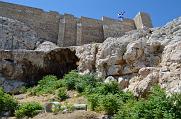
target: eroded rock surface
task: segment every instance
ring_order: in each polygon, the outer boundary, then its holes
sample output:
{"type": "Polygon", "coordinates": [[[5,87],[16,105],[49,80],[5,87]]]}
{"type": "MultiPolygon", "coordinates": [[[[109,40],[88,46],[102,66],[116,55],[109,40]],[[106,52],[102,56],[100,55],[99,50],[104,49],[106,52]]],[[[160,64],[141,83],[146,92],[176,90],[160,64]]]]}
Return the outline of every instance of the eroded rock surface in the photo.
{"type": "Polygon", "coordinates": [[[18,82],[17,86],[11,86],[13,87],[7,89],[9,93],[9,90],[13,90],[20,86],[21,82],[28,83],[26,84],[31,85],[35,83],[39,80],[44,76],[48,74],[53,74],[61,77],[62,76],[72,70],[77,68],[76,61],[77,63],[78,59],[75,55],[75,52],[67,48],[60,48],[52,43],[49,43],[49,45],[43,45],[46,43],[42,43],[36,50],[12,50],[14,51],[6,50],[1,50],[0,53],[0,74],[2,74],[3,80],[0,81],[4,81],[5,80],[9,82],[8,87],[11,82],[16,81],[18,82]],[[18,83],[19,80],[20,83],[18,83]]]}
{"type": "Polygon", "coordinates": [[[137,96],[144,96],[149,90],[152,86],[158,84],[162,87],[166,89],[170,93],[177,92],[181,92],[181,17],[168,23],[163,27],[151,29],[145,28],[141,30],[137,30],[126,33],[123,37],[115,38],[107,38],[103,43],[96,46],[96,49],[94,44],[85,45],[79,47],[76,51],[78,55],[77,55],[80,59],[78,70],[85,73],[96,72],[98,76],[106,78],[111,76],[118,80],[119,78],[121,83],[122,87],[133,92],[137,96]],[[126,82],[128,79],[128,83],[126,82]]]}
{"type": "Polygon", "coordinates": [[[25,24],[19,21],[4,17],[0,16],[0,40],[1,38],[0,45],[0,49],[4,49],[8,50],[13,49],[27,49],[31,50],[35,48],[37,45],[38,40],[41,41],[38,38],[37,33],[28,26],[25,24]]]}

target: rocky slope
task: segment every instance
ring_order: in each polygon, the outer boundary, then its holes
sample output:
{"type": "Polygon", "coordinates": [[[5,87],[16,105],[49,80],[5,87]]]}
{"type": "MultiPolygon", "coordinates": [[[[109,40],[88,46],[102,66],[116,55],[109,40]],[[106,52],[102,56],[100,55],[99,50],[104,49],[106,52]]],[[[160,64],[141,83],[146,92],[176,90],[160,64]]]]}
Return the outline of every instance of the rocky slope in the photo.
{"type": "MultiPolygon", "coordinates": [[[[133,91],[136,96],[145,96],[145,95],[153,85],[158,84],[163,88],[164,88],[170,93],[177,92],[181,92],[181,17],[168,23],[164,26],[159,28],[155,28],[151,29],[147,28],[132,31],[127,33],[121,37],[111,37],[106,39],[103,43],[95,44],[87,44],[82,46],[78,46],[66,48],[61,48],[50,42],[45,42],[36,47],[33,45],[32,49],[36,50],[21,50],[9,51],[1,50],[0,61],[0,78],[1,80],[0,85],[6,87],[10,87],[6,89],[9,91],[20,86],[25,82],[30,82],[38,79],[37,76],[44,75],[49,73],[63,76],[62,75],[66,73],[72,69],[75,69],[78,64],[78,69],[80,73],[84,74],[89,73],[95,73],[101,77],[106,78],[105,82],[108,82],[112,80],[118,81],[121,89],[133,91]],[[24,82],[13,83],[12,84],[11,80],[15,79],[24,82]],[[79,63],[75,62],[79,61],[79,63]]],[[[25,26],[21,23],[0,17],[1,22],[7,22],[7,31],[13,23],[12,29],[16,29],[16,26],[22,26],[27,34],[29,34],[27,41],[31,40],[36,41],[36,38],[33,31],[30,30],[25,26]],[[32,39],[28,39],[31,37],[32,39]]],[[[36,44],[34,41],[33,44],[36,44]]]]}
{"type": "Polygon", "coordinates": [[[145,96],[145,95],[153,85],[158,84],[162,87],[166,89],[170,93],[177,92],[181,92],[181,17],[180,17],[168,23],[164,26],[159,28],[149,29],[145,28],[141,30],[137,30],[129,32],[122,37],[116,38],[110,38],[106,39],[103,43],[99,44],[89,44],[82,46],[76,47],[76,56],[80,58],[78,69],[82,74],[89,73],[97,73],[99,76],[107,78],[106,81],[113,80],[117,80],[120,84],[120,88],[127,90],[133,91],[136,96],[145,96]]]}

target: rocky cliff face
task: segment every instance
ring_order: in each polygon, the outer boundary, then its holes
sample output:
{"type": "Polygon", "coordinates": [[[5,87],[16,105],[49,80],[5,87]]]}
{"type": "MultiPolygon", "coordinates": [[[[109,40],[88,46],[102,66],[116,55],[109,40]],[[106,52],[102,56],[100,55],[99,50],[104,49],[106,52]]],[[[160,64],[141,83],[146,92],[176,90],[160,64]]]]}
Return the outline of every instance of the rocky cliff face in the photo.
{"type": "Polygon", "coordinates": [[[1,50],[0,53],[0,85],[4,88],[6,92],[15,92],[21,87],[26,84],[30,85],[34,84],[44,76],[50,74],[56,75],[61,77],[66,73],[67,73],[72,70],[77,68],[76,61],[77,63],[78,59],[75,55],[75,52],[67,48],[61,48],[50,42],[45,42],[41,44],[34,50],[16,50],[12,51],[6,50],[1,50]]]}
{"type": "MultiPolygon", "coordinates": [[[[13,21],[10,19],[5,19],[0,18],[1,22],[7,22],[7,31],[16,30],[16,26],[22,27],[25,31],[27,38],[20,34],[18,37],[25,39],[25,43],[31,41],[33,50],[0,50],[0,85],[6,87],[7,92],[24,85],[25,82],[31,84],[35,82],[42,76],[48,74],[53,74],[61,76],[68,72],[72,69],[76,69],[78,64],[78,69],[80,73],[84,74],[89,73],[95,73],[99,76],[105,78],[105,83],[113,80],[118,81],[120,88],[126,91],[128,90],[133,92],[137,96],[145,96],[149,90],[153,85],[158,84],[163,88],[164,88],[170,93],[177,92],[181,92],[181,17],[174,20],[162,27],[153,29],[145,28],[138,30],[134,30],[121,37],[111,37],[106,39],[103,43],[93,44],[87,44],[82,46],[78,46],[66,48],[61,48],[50,42],[45,42],[41,44],[37,47],[37,40],[33,31],[23,24],[17,21],[13,21]],[[13,83],[14,79],[20,82],[14,82],[13,83]],[[12,24],[12,30],[10,27],[12,24]]],[[[11,49],[9,45],[3,44],[9,49],[11,49]]],[[[22,49],[25,47],[24,45],[19,48],[22,49]]],[[[4,35],[0,36],[4,38],[4,35]]]]}
{"type": "Polygon", "coordinates": [[[0,16],[0,45],[0,49],[4,49],[8,50],[13,49],[33,49],[35,48],[37,44],[39,39],[36,37],[38,37],[37,33],[28,26],[25,24],[19,21],[12,19],[8,19],[10,18],[0,16]]]}
{"type": "Polygon", "coordinates": [[[174,20],[164,26],[159,28],[149,29],[145,28],[141,30],[137,30],[126,33],[123,37],[115,38],[107,38],[103,43],[99,44],[90,44],[78,47],[77,47],[76,51],[76,55],[78,56],[80,60],[78,68],[80,72],[85,73],[97,73],[99,76],[107,78],[109,80],[111,76],[120,83],[121,89],[133,91],[136,96],[144,96],[147,92],[153,85],[158,84],[162,87],[166,89],[170,93],[177,92],[181,92],[181,17],[174,20]]]}

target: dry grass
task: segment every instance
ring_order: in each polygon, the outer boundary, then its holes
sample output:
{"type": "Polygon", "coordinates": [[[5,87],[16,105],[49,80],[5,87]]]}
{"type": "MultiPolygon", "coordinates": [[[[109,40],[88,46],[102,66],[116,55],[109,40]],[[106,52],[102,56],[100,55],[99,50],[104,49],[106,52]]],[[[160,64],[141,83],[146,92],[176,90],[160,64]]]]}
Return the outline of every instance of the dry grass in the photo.
{"type": "Polygon", "coordinates": [[[73,111],[75,112],[63,114],[61,113],[56,114],[56,115],[52,113],[43,113],[38,115],[33,118],[34,119],[98,119],[101,115],[94,112],[88,111],[73,111]]]}

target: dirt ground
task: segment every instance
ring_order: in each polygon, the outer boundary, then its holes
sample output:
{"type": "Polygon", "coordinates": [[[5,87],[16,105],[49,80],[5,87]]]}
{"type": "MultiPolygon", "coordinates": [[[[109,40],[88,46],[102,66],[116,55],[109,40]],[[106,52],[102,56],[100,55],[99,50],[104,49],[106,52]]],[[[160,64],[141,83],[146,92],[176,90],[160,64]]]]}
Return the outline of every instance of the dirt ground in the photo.
{"type": "MultiPolygon", "coordinates": [[[[50,94],[37,96],[33,96],[26,94],[19,94],[21,95],[17,95],[13,96],[18,100],[19,103],[32,102],[37,102],[41,104],[42,105],[43,105],[48,102],[50,102],[50,100],[56,99],[55,95],[50,94]]],[[[60,102],[60,103],[64,104],[65,102],[71,104],[86,104],[87,102],[87,101],[84,97],[80,95],[75,91],[68,91],[68,94],[69,98],[64,101],[60,102]]]]}
{"type": "Polygon", "coordinates": [[[42,113],[38,115],[31,119],[100,119],[98,118],[102,116],[101,115],[94,112],[88,111],[75,111],[71,113],[62,114],[62,113],[55,114],[51,113],[42,113]]]}
{"type": "MultiPolygon", "coordinates": [[[[33,119],[100,119],[98,118],[102,115],[95,112],[89,111],[78,110],[80,111],[74,111],[70,113],[66,113],[64,115],[62,112],[56,113],[58,114],[50,113],[45,113],[43,112],[32,118],[33,119]]],[[[46,95],[35,96],[31,96],[27,94],[19,94],[14,96],[18,101],[19,103],[32,102],[37,102],[41,104],[41,105],[45,105],[45,103],[49,102],[51,100],[56,98],[55,95],[50,94],[46,95]]],[[[87,100],[82,96],[75,91],[68,91],[68,94],[69,98],[64,101],[60,102],[63,106],[65,104],[63,103],[76,104],[87,104],[87,100]]],[[[12,117],[8,119],[15,119],[15,117],[12,117]]]]}

